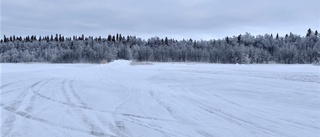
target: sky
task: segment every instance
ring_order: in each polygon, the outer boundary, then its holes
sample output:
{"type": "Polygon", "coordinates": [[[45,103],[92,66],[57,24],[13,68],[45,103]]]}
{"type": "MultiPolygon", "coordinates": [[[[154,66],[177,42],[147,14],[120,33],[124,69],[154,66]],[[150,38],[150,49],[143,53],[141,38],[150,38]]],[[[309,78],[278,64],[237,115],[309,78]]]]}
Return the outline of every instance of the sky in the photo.
{"type": "Polygon", "coordinates": [[[133,35],[146,39],[157,36],[160,37],[166,37],[178,39],[189,38],[206,40],[223,38],[227,36],[236,36],[247,32],[253,35],[276,34],[283,36],[291,32],[299,35],[304,36],[310,27],[313,31],[320,29],[320,0],[217,0],[1,0],[1,35],[14,35],[18,36],[35,35],[40,36],[55,34],[61,34],[67,36],[79,35],[83,34],[86,36],[100,36],[105,37],[109,34],[133,35]]]}

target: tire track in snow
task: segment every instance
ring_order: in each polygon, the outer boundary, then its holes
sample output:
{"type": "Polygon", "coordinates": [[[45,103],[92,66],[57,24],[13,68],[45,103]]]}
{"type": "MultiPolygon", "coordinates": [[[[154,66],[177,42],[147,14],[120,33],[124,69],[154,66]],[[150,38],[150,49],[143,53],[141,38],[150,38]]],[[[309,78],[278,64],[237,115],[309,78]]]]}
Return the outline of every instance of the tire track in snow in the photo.
{"type": "Polygon", "coordinates": [[[142,119],[153,120],[161,121],[172,122],[178,123],[178,122],[173,120],[167,119],[158,118],[154,117],[145,116],[137,115],[132,114],[122,113],[123,116],[129,117],[142,119]]]}
{"type": "Polygon", "coordinates": [[[0,86],[0,89],[2,89],[6,87],[19,82],[23,80],[19,80],[17,81],[11,82],[0,86]]]}
{"type": "MultiPolygon", "coordinates": [[[[19,108],[22,102],[30,91],[31,89],[32,88],[36,86],[43,81],[43,80],[32,84],[26,89],[19,94],[18,95],[18,96],[11,104],[7,105],[1,102],[0,106],[4,109],[10,112],[16,112],[19,108]]],[[[14,123],[16,119],[15,115],[11,114],[9,114],[9,116],[4,120],[4,124],[3,125],[7,128],[4,128],[1,130],[4,135],[2,136],[9,136],[12,131],[14,127],[14,123]]]]}
{"type": "MultiPolygon", "coordinates": [[[[203,92],[202,96],[210,97],[210,98],[212,97],[222,101],[226,103],[221,103],[226,105],[229,104],[233,106],[234,107],[230,107],[230,111],[232,109],[236,111],[242,110],[243,113],[253,118],[259,119],[274,124],[286,126],[276,120],[271,120],[261,116],[252,114],[247,111],[246,109],[251,109],[253,108],[249,108],[246,106],[244,106],[236,102],[232,101],[229,99],[223,97],[216,94],[206,94],[208,93],[207,91],[202,89],[203,90],[199,90],[203,92]]],[[[186,97],[183,98],[187,100],[187,101],[196,102],[190,98],[186,97]]],[[[261,109],[254,109],[255,110],[260,112],[261,113],[267,113],[264,111],[259,110],[261,109]]],[[[219,109],[215,109],[219,111],[221,110],[219,109]]]]}
{"type": "Polygon", "coordinates": [[[122,118],[117,118],[121,116],[120,110],[119,110],[127,101],[132,94],[132,89],[129,89],[127,94],[123,100],[123,101],[118,104],[115,108],[113,112],[114,123],[117,129],[118,130],[117,135],[121,137],[125,137],[129,136],[129,133],[124,123],[125,122],[120,119],[122,118]]]}
{"type": "Polygon", "coordinates": [[[117,135],[122,137],[129,136],[129,132],[125,125],[124,121],[126,121],[139,126],[150,129],[154,131],[158,132],[164,136],[175,136],[174,134],[170,133],[167,132],[162,129],[162,127],[155,126],[150,124],[147,124],[140,120],[141,119],[145,119],[153,121],[155,120],[162,121],[170,122],[174,122],[178,123],[177,121],[164,119],[152,117],[136,115],[125,113],[121,113],[120,111],[121,107],[127,103],[130,98],[132,98],[139,97],[141,92],[135,92],[133,95],[133,89],[129,88],[127,88],[128,92],[127,94],[122,101],[116,107],[114,111],[115,112],[114,115],[115,124],[119,132],[117,132],[117,135]]]}
{"type": "Polygon", "coordinates": [[[2,95],[13,92],[18,91],[21,89],[26,89],[30,87],[31,86],[20,87],[15,89],[7,90],[9,91],[4,91],[2,90],[6,87],[9,87],[13,85],[18,83],[19,82],[26,82],[22,80],[18,80],[18,81],[11,82],[0,86],[0,91],[1,91],[0,95],[2,95]]]}
{"type": "Polygon", "coordinates": [[[26,87],[21,87],[14,89],[2,92],[0,95],[4,95],[8,93],[20,91],[21,89],[24,90],[28,89],[30,87],[28,86],[26,87]]]}
{"type": "MultiPolygon", "coordinates": [[[[14,127],[14,123],[16,119],[17,116],[20,117],[30,120],[42,123],[46,125],[63,128],[64,129],[85,133],[89,135],[96,136],[114,136],[109,134],[96,132],[92,130],[93,131],[89,131],[67,126],[59,124],[40,118],[36,117],[30,113],[33,107],[33,103],[35,100],[35,96],[40,95],[40,93],[39,93],[43,86],[44,86],[50,81],[42,80],[40,81],[35,83],[28,87],[26,90],[19,94],[17,99],[10,105],[6,105],[2,103],[0,105],[5,111],[9,112],[8,119],[7,117],[2,125],[6,127],[1,129],[1,135],[4,136],[10,136],[14,127]],[[27,112],[21,111],[17,111],[23,101],[31,91],[34,95],[29,98],[29,102],[28,107],[24,109],[27,112]],[[40,84],[41,84],[38,90],[35,90],[35,87],[39,85],[40,84]]],[[[87,121],[87,123],[91,123],[89,118],[83,118],[84,121],[87,121]]],[[[70,98],[69,98],[71,103],[67,104],[69,107],[73,107],[73,106],[69,104],[73,104],[70,98]]],[[[65,94],[67,95],[67,90],[65,90],[65,94]]],[[[91,127],[95,127],[93,126],[91,125],[91,127]]],[[[81,113],[80,111],[77,112],[81,113]]]]}
{"type": "Polygon", "coordinates": [[[160,128],[159,128],[145,124],[141,121],[133,118],[128,118],[131,120],[124,119],[127,121],[134,124],[150,129],[160,133],[161,134],[165,136],[176,137],[176,135],[169,133],[165,131],[160,128]]]}
{"type": "Polygon", "coordinates": [[[113,113],[113,111],[103,110],[94,109],[94,108],[88,106],[86,107],[81,105],[71,104],[67,102],[62,102],[64,101],[57,100],[48,96],[42,94],[38,92],[35,92],[33,93],[40,97],[46,100],[56,103],[66,106],[71,107],[75,107],[81,109],[87,110],[100,112],[107,113],[113,113]]]}
{"type": "MultiPolygon", "coordinates": [[[[177,116],[176,115],[173,109],[174,108],[172,108],[168,105],[166,104],[162,101],[161,101],[155,97],[153,92],[151,90],[147,93],[149,93],[150,97],[154,100],[169,113],[171,117],[172,117],[177,120],[168,120],[168,122],[175,122],[175,123],[183,125],[183,124],[184,123],[179,121],[180,118],[177,116]]],[[[172,132],[174,132],[180,135],[181,136],[190,136],[187,134],[179,133],[179,132],[172,130],[172,132]]],[[[175,136],[174,134],[166,132],[162,130],[160,130],[166,134],[164,135],[171,135],[169,136],[173,135],[175,136]]],[[[160,119],[158,120],[162,120],[164,119],[160,119]]],[[[157,128],[156,132],[158,130],[157,128]]],[[[164,121],[166,121],[165,119],[164,121]]]]}
{"type": "Polygon", "coordinates": [[[158,101],[158,105],[159,103],[161,107],[162,106],[171,116],[177,120],[179,120],[179,119],[175,114],[174,110],[169,106],[167,105],[162,101],[161,101],[158,99],[154,97],[154,93],[151,91],[149,91],[149,93],[153,100],[154,99],[157,103],[158,101]]]}
{"type": "MultiPolygon", "coordinates": [[[[89,107],[85,107],[74,104],[70,104],[70,103],[54,99],[55,98],[50,97],[40,93],[40,91],[41,89],[37,90],[33,90],[33,93],[37,96],[49,101],[64,105],[71,107],[75,107],[89,110],[93,110],[95,109],[93,109],[89,107]]],[[[61,91],[64,91],[63,95],[64,94],[66,94],[65,88],[62,89],[62,87],[61,87],[61,91]]],[[[112,111],[99,111],[101,112],[110,112],[112,111]]],[[[47,90],[49,89],[45,89],[43,90],[47,90]]],[[[96,110],[97,111],[98,111],[100,110],[96,110]]]]}
{"type": "MultiPolygon", "coordinates": [[[[190,137],[190,136],[186,134],[180,133],[176,131],[168,129],[166,130],[170,130],[172,133],[171,133],[167,131],[165,131],[163,127],[151,124],[149,124],[145,123],[141,120],[140,121],[141,117],[139,117],[131,116],[124,119],[125,120],[131,123],[147,128],[155,131],[158,132],[164,136],[178,136],[176,135],[177,134],[179,134],[179,136],[186,136],[190,137]],[[175,134],[172,134],[174,133],[172,132],[177,133],[175,134]]],[[[180,124],[179,122],[170,120],[159,120],[161,121],[170,122],[174,122],[180,124]]],[[[141,119],[145,119],[146,118],[143,118],[141,119]]],[[[151,119],[147,118],[146,119],[149,119],[149,120],[151,119]]]]}
{"type": "MultiPolygon", "coordinates": [[[[133,94],[133,89],[130,88],[127,95],[119,105],[118,104],[114,111],[116,116],[114,116],[115,122],[117,128],[120,132],[121,133],[117,135],[123,137],[130,136],[128,131],[124,124],[124,122],[119,120],[117,116],[126,116],[121,119],[136,125],[143,126],[141,127],[147,128],[160,133],[161,135],[166,136],[175,137],[176,135],[167,132],[161,129],[163,128],[159,127],[156,127],[149,124],[146,124],[142,121],[138,119],[142,119],[155,120],[158,120],[167,121],[163,119],[153,118],[154,117],[141,116],[129,114],[119,112],[121,108],[124,104],[128,102],[129,98],[131,98],[133,94]]],[[[134,96],[140,96],[137,94],[142,92],[135,92],[134,96]]],[[[172,122],[171,120],[170,122],[172,122]]]]}
{"type": "Polygon", "coordinates": [[[264,134],[262,135],[279,136],[287,136],[275,131],[274,131],[258,125],[250,121],[240,118],[236,116],[223,111],[224,110],[218,109],[216,109],[205,105],[200,102],[199,102],[189,99],[191,101],[195,103],[193,104],[197,104],[198,107],[209,113],[221,118],[222,119],[234,124],[237,125],[242,128],[251,131],[249,132],[253,132],[257,133],[258,132],[264,134]]]}
{"type": "Polygon", "coordinates": [[[69,88],[74,98],[80,103],[83,108],[89,108],[86,102],[76,93],[73,85],[74,81],[74,79],[70,81],[68,85],[69,85],[69,88]]]}
{"type": "Polygon", "coordinates": [[[66,88],[65,84],[66,86],[67,79],[63,80],[63,82],[61,84],[61,90],[63,94],[64,98],[65,98],[67,103],[73,106],[74,106],[76,105],[72,102],[71,101],[70,97],[67,92],[66,88]]]}
{"type": "Polygon", "coordinates": [[[97,116],[96,114],[96,116],[99,121],[100,123],[101,121],[101,124],[109,129],[110,129],[111,132],[119,136],[119,134],[122,134],[120,132],[115,125],[112,124],[112,123],[102,116],[98,114],[97,116]]]}
{"type": "MultiPolygon", "coordinates": [[[[280,120],[282,120],[292,124],[304,127],[312,128],[316,130],[320,131],[320,128],[316,126],[312,125],[305,124],[301,122],[296,122],[288,119],[280,118],[280,120]]],[[[302,128],[300,127],[299,127],[297,128],[302,128]]]]}
{"type": "Polygon", "coordinates": [[[31,90],[33,91],[33,95],[29,98],[29,102],[27,107],[25,109],[26,112],[31,113],[32,113],[35,100],[36,100],[37,95],[34,93],[38,93],[41,89],[43,87],[48,83],[49,83],[50,80],[47,80],[41,84],[37,90],[33,89],[36,87],[32,87],[31,90]]]}
{"type": "Polygon", "coordinates": [[[198,70],[190,69],[186,69],[181,71],[184,71],[182,72],[191,73],[209,74],[218,75],[222,75],[241,76],[245,76],[261,78],[270,79],[276,79],[292,81],[303,82],[307,82],[320,83],[320,79],[319,75],[315,74],[298,74],[282,73],[270,72],[266,73],[262,73],[258,71],[243,71],[239,70],[227,71],[215,70],[217,71],[207,70],[198,70]]]}
{"type": "Polygon", "coordinates": [[[197,130],[196,132],[204,137],[214,137],[214,136],[206,132],[201,130],[197,130]]]}
{"type": "MultiPolygon", "coordinates": [[[[242,109],[246,109],[245,106],[241,105],[237,103],[222,97],[215,94],[212,96],[216,97],[216,98],[226,102],[235,106],[231,108],[233,108],[233,109],[237,107],[242,109]]],[[[278,125],[282,123],[278,123],[280,122],[270,120],[263,117],[251,114],[244,111],[245,114],[251,116],[249,117],[254,117],[260,119],[262,119],[269,122],[274,124],[278,124],[278,125]]],[[[256,110],[256,111],[260,111],[261,113],[261,110],[257,109],[256,110]]],[[[263,111],[262,111],[262,113],[267,113],[263,111]]]]}
{"type": "Polygon", "coordinates": [[[1,124],[1,136],[4,137],[9,137],[13,128],[14,121],[16,120],[16,116],[12,114],[9,114],[7,118],[3,121],[3,125],[1,122],[2,126],[1,124]]]}
{"type": "Polygon", "coordinates": [[[36,94],[36,95],[46,100],[56,103],[66,106],[71,107],[73,107],[85,110],[94,111],[106,113],[111,113],[112,115],[113,111],[103,110],[93,109],[95,108],[81,106],[67,103],[67,102],[60,101],[44,95],[37,93],[36,94]]]}
{"type": "MultiPolygon", "coordinates": [[[[6,123],[3,125],[8,125],[13,124],[13,123],[16,118],[16,116],[30,120],[38,122],[49,126],[62,128],[63,129],[72,130],[70,131],[75,131],[88,134],[88,135],[97,136],[91,134],[86,130],[76,128],[59,124],[51,122],[47,120],[33,116],[32,114],[29,114],[25,112],[19,111],[13,111],[9,109],[4,108],[4,110],[5,110],[11,114],[11,115],[12,116],[8,117],[12,119],[7,119],[8,122],[4,122],[6,123]]],[[[103,135],[109,137],[113,137],[113,135],[107,134],[103,135]]],[[[9,135],[12,132],[6,131],[8,132],[4,132],[9,135]]],[[[10,131],[13,129],[11,128],[9,129],[11,129],[10,131]]],[[[1,134],[4,133],[3,131],[1,134]]]]}
{"type": "MultiPolygon", "coordinates": [[[[22,102],[30,91],[31,89],[32,88],[36,86],[43,81],[39,81],[35,83],[34,83],[25,90],[23,91],[18,96],[15,100],[12,101],[14,102],[9,105],[5,107],[5,108],[9,109],[13,111],[16,111],[20,106],[22,102]]],[[[2,105],[5,106],[5,104],[2,105]]]]}
{"type": "Polygon", "coordinates": [[[77,114],[81,121],[80,121],[89,131],[87,132],[91,135],[96,136],[109,136],[102,130],[104,129],[100,127],[93,122],[95,120],[93,120],[82,111],[83,110],[73,106],[76,106],[75,102],[71,100],[75,100],[77,102],[82,102],[82,100],[78,100],[81,98],[74,92],[76,91],[72,91],[71,86],[70,87],[71,83],[70,80],[65,79],[61,84],[61,88],[63,95],[65,98],[68,104],[70,104],[69,108],[75,112],[77,114]],[[68,84],[65,83],[69,82],[68,83],[68,84]],[[70,93],[71,95],[71,96],[69,95],[70,93]],[[68,90],[66,89],[69,88],[68,90]],[[68,85],[70,86],[67,86],[68,85]]]}

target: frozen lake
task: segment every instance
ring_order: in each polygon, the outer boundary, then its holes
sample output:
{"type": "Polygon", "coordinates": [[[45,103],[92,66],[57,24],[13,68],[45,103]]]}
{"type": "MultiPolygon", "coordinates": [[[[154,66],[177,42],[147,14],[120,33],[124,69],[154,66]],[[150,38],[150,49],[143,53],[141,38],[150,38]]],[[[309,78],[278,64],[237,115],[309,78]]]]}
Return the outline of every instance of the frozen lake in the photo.
{"type": "Polygon", "coordinates": [[[128,61],[116,61],[108,64],[1,64],[1,84],[0,88],[1,94],[1,136],[6,137],[70,137],[110,136],[121,137],[221,137],[320,137],[320,67],[311,65],[235,65],[188,63],[154,63],[150,65],[133,65],[128,61]]]}

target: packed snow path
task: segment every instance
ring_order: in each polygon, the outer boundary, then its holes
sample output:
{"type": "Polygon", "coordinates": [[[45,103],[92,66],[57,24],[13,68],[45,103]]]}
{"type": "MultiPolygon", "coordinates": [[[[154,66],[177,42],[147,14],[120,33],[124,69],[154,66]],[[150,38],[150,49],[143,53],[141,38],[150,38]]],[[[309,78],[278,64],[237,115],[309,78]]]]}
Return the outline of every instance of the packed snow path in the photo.
{"type": "Polygon", "coordinates": [[[132,65],[127,61],[117,61],[107,64],[1,64],[1,137],[60,137],[64,136],[71,137],[109,136],[122,137],[238,137],[320,137],[320,67],[311,65],[237,65],[174,63],[155,63],[151,65],[132,65]]]}

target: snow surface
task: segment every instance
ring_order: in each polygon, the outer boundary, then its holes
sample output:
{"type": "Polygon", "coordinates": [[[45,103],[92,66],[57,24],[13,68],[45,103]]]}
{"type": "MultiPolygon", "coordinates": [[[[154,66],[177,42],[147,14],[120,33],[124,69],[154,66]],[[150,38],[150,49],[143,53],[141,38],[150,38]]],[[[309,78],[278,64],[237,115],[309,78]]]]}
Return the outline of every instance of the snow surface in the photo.
{"type": "Polygon", "coordinates": [[[108,64],[1,64],[1,135],[5,137],[9,136],[36,137],[62,137],[66,136],[75,137],[105,136],[132,137],[218,137],[320,137],[320,66],[304,65],[236,65],[210,64],[192,63],[155,63],[147,65],[131,64],[127,61],[116,61],[108,64]]]}

